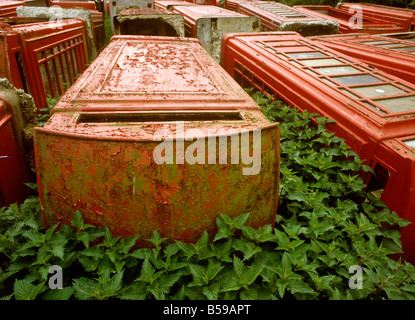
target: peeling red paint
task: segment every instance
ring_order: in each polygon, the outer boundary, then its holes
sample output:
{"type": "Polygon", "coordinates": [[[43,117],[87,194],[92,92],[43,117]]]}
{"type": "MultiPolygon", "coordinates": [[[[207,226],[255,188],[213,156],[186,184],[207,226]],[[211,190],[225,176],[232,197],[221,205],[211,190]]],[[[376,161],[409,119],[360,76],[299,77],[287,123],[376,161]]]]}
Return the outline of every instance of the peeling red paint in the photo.
{"type": "MultiPolygon", "coordinates": [[[[126,236],[137,235],[142,239],[150,238],[153,230],[158,230],[163,237],[186,241],[196,241],[206,228],[213,232],[216,217],[222,213],[233,217],[246,212],[251,213],[248,225],[274,224],[277,206],[279,177],[279,123],[269,123],[252,99],[201,47],[197,40],[160,37],[114,37],[109,45],[90,66],[54,108],[52,117],[44,127],[35,129],[35,144],[38,178],[46,223],[69,222],[76,210],[80,210],[86,222],[96,225],[108,226],[116,235],[126,236]],[[241,162],[232,165],[230,159],[232,135],[237,137],[261,129],[261,171],[255,175],[243,175],[243,169],[250,166],[241,162]],[[227,164],[208,164],[208,153],[204,154],[206,163],[180,163],[179,145],[186,150],[197,140],[186,141],[182,138],[189,135],[195,139],[204,138],[205,151],[209,148],[207,136],[216,137],[215,155],[220,156],[219,137],[227,135],[227,164]],[[152,153],[164,141],[172,141],[175,161],[171,164],[157,164],[152,153]],[[153,140],[159,129],[164,129],[165,140],[153,140]],[[176,126],[182,120],[183,128],[176,126]]],[[[249,148],[253,148],[254,139],[250,137],[249,148]]]]}

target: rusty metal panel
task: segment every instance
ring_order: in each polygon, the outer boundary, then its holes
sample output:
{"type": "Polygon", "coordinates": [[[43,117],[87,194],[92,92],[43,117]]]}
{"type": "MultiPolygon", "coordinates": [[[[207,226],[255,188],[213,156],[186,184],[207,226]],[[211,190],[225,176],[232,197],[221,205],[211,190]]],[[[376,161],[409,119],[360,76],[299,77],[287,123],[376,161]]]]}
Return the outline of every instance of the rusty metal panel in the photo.
{"type": "Polygon", "coordinates": [[[360,32],[372,34],[402,32],[406,29],[398,25],[382,19],[376,19],[371,17],[363,16],[358,12],[356,12],[334,8],[330,6],[322,6],[318,5],[314,6],[310,5],[302,5],[298,6],[294,6],[293,8],[312,15],[325,19],[331,19],[336,20],[339,24],[339,33],[351,33],[360,32]]]}
{"type": "Polygon", "coordinates": [[[357,7],[361,9],[364,16],[382,20],[389,21],[398,25],[405,29],[403,31],[414,31],[415,27],[415,10],[411,9],[394,7],[382,5],[366,3],[339,3],[338,8],[344,10],[350,11],[357,7]]]}
{"type": "Polygon", "coordinates": [[[117,35],[140,35],[163,36],[185,37],[184,26],[184,20],[182,15],[174,13],[165,9],[126,9],[114,17],[114,33],[117,35]]]}
{"type": "Polygon", "coordinates": [[[205,50],[218,62],[220,62],[222,49],[222,36],[227,33],[238,32],[253,32],[261,30],[261,22],[259,18],[255,17],[250,17],[231,11],[214,6],[207,5],[209,6],[182,6],[174,7],[172,11],[183,15],[184,19],[186,36],[198,38],[205,50]]]}
{"type": "Polygon", "coordinates": [[[415,85],[415,66],[414,62],[415,56],[415,43],[410,41],[375,36],[367,34],[345,34],[340,35],[317,37],[311,38],[314,40],[337,51],[356,58],[379,69],[394,75],[415,85]]]}
{"type": "Polygon", "coordinates": [[[172,11],[174,6],[188,6],[197,5],[195,4],[190,2],[178,0],[155,0],[154,3],[154,8],[157,9],[165,9],[171,11],[172,11]]]}
{"type": "Polygon", "coordinates": [[[70,221],[75,211],[80,210],[88,223],[107,226],[117,235],[126,236],[137,235],[142,239],[148,238],[155,229],[164,237],[186,241],[196,241],[205,229],[213,231],[216,217],[222,212],[232,217],[250,211],[249,225],[274,224],[278,197],[279,163],[279,123],[269,123],[253,100],[203,49],[196,39],[164,37],[114,36],[109,44],[53,109],[52,117],[43,128],[35,128],[35,146],[38,180],[46,224],[70,221]],[[248,150],[254,154],[252,164],[241,161],[248,150]],[[241,141],[241,149],[235,152],[233,142],[241,141]]]}
{"type": "Polygon", "coordinates": [[[216,63],[207,55],[197,39],[184,39],[169,37],[162,41],[163,37],[129,36],[114,36],[109,47],[95,59],[75,84],[72,85],[51,112],[96,111],[109,111],[113,112],[121,110],[137,111],[148,110],[178,110],[187,109],[202,110],[214,108],[220,105],[220,109],[234,110],[242,107],[247,108],[260,109],[257,105],[248,100],[245,91],[216,63]],[[99,69],[99,74],[105,73],[105,76],[96,77],[99,69]]]}
{"type": "Polygon", "coordinates": [[[334,34],[338,33],[339,25],[337,21],[333,20],[319,18],[310,14],[302,12],[294,8],[279,3],[267,1],[255,1],[257,2],[243,3],[238,3],[236,11],[246,15],[259,17],[261,19],[262,31],[294,31],[299,33],[304,36],[308,36],[330,34],[334,34]]]}
{"type": "Polygon", "coordinates": [[[69,19],[60,21],[39,23],[13,26],[10,32],[6,34],[9,47],[8,52],[12,70],[12,74],[16,74],[16,79],[13,77],[13,84],[29,93],[33,96],[38,110],[47,107],[47,97],[58,97],[62,95],[67,87],[73,83],[78,75],[84,71],[86,63],[89,61],[88,53],[85,21],[81,19],[69,19]]]}

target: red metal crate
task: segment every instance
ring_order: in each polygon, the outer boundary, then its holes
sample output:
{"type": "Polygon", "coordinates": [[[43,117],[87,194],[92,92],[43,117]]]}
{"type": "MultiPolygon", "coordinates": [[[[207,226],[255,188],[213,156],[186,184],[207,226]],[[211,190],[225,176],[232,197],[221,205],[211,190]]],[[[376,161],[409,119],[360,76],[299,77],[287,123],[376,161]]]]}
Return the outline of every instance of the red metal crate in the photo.
{"type": "Polygon", "coordinates": [[[365,34],[346,34],[344,35],[339,35],[318,37],[312,38],[325,46],[347,55],[358,59],[379,69],[401,78],[415,85],[415,44],[414,42],[390,38],[386,38],[365,34]]]}
{"type": "Polygon", "coordinates": [[[299,33],[304,36],[321,35],[338,33],[339,27],[338,21],[323,19],[300,11],[296,9],[276,2],[264,1],[255,1],[257,2],[242,3],[238,3],[236,11],[249,16],[255,16],[261,19],[262,31],[294,31],[299,33]]]}
{"type": "Polygon", "coordinates": [[[85,21],[81,19],[69,19],[67,20],[13,26],[8,32],[1,34],[7,44],[7,50],[4,45],[2,49],[9,59],[12,81],[14,85],[32,95],[38,109],[47,108],[47,97],[55,98],[61,96],[65,91],[65,87],[70,86],[84,69],[87,62],[89,62],[85,21]]]}
{"type": "Polygon", "coordinates": [[[124,10],[114,17],[114,34],[119,35],[141,35],[164,36],[185,37],[184,24],[184,20],[182,15],[174,13],[165,9],[127,9],[124,10]]]}
{"type": "MultiPolygon", "coordinates": [[[[232,217],[250,211],[249,225],[274,224],[278,198],[279,160],[279,125],[269,123],[253,100],[206,52],[196,39],[166,37],[114,36],[110,43],[62,98],[52,111],[52,116],[44,128],[36,128],[35,141],[38,181],[46,223],[69,222],[76,210],[80,210],[88,223],[107,226],[117,235],[128,236],[137,235],[142,239],[148,238],[154,230],[158,230],[162,236],[185,241],[196,241],[206,227],[211,231],[220,212],[232,217]],[[207,139],[201,143],[208,151],[213,142],[223,137],[228,155],[236,160],[231,141],[248,134],[252,135],[248,150],[255,141],[253,134],[261,129],[261,165],[258,174],[242,175],[244,164],[231,160],[221,164],[209,156],[206,163],[185,161],[183,154],[194,156],[191,148],[193,137],[207,139]],[[161,133],[176,152],[173,163],[160,163],[155,155],[162,142],[161,133]]],[[[217,154],[220,160],[224,152],[219,150],[217,154]]],[[[213,145],[215,152],[218,145],[213,145]]]]}
{"type": "Polygon", "coordinates": [[[252,32],[261,30],[261,22],[259,18],[255,17],[251,17],[218,7],[208,5],[210,6],[178,6],[173,7],[173,12],[183,15],[185,27],[185,33],[187,37],[194,37],[199,39],[203,47],[217,62],[220,62],[222,46],[222,36],[227,33],[238,32],[252,32]]]}
{"type": "Polygon", "coordinates": [[[381,19],[377,19],[365,16],[364,14],[360,15],[358,11],[349,11],[338,9],[328,6],[309,6],[306,5],[302,6],[294,6],[294,8],[306,13],[312,14],[321,18],[338,20],[339,26],[339,33],[349,33],[360,32],[372,34],[383,33],[404,32],[405,28],[381,19]],[[358,19],[356,18],[361,18],[361,26],[357,25],[358,19]]]}
{"type": "Polygon", "coordinates": [[[371,17],[391,22],[396,24],[400,26],[405,29],[405,31],[415,31],[415,10],[411,9],[400,8],[382,5],[373,4],[365,3],[341,3],[337,8],[344,10],[349,10],[355,6],[358,6],[362,9],[364,16],[371,17]]]}

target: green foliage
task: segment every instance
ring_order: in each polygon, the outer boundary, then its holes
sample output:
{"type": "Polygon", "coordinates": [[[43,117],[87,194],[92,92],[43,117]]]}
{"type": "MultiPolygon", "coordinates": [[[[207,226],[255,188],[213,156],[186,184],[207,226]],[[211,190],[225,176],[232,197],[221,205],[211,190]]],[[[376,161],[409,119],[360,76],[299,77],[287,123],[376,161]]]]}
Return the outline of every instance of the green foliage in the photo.
{"type": "Polygon", "coordinates": [[[38,197],[30,197],[22,204],[0,209],[0,298],[5,299],[52,299],[56,300],[77,299],[123,299],[127,300],[148,299],[388,299],[415,299],[415,270],[413,264],[389,258],[391,254],[401,252],[400,234],[397,228],[405,226],[409,223],[388,210],[382,202],[368,194],[358,173],[369,170],[343,142],[325,129],[328,120],[306,112],[302,113],[277,101],[273,102],[260,96],[254,96],[268,118],[281,123],[281,172],[279,205],[275,228],[268,225],[255,229],[247,225],[248,212],[233,219],[221,214],[216,219],[217,232],[211,235],[205,232],[196,243],[184,243],[163,238],[156,230],[148,241],[148,248],[135,248],[137,237],[125,238],[114,237],[109,229],[96,227],[85,223],[80,213],[76,212],[70,225],[53,226],[44,230],[38,197]],[[363,289],[349,289],[349,267],[359,265],[363,271],[363,289]],[[54,264],[63,269],[63,289],[50,289],[48,285],[50,278],[49,269],[54,264]]]}

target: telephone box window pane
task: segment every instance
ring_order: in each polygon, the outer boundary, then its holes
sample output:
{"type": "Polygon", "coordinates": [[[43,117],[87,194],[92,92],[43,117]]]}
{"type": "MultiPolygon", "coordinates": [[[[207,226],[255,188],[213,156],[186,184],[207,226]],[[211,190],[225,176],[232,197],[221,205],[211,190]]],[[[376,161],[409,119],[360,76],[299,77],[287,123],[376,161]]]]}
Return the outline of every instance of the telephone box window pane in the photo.
{"type": "Polygon", "coordinates": [[[379,45],[379,47],[390,48],[402,46],[401,45],[400,43],[392,43],[390,44],[379,45]]]}
{"type": "Polygon", "coordinates": [[[346,93],[354,98],[358,99],[362,98],[354,94],[348,90],[344,89],[341,89],[339,90],[345,93],[346,93]]]}
{"type": "Polygon", "coordinates": [[[408,140],[403,142],[405,143],[405,144],[414,149],[415,149],[415,140],[408,140]]]}
{"type": "Polygon", "coordinates": [[[388,44],[392,42],[389,41],[369,41],[365,42],[361,42],[364,44],[372,45],[383,44],[388,44]]]}
{"type": "Polygon", "coordinates": [[[396,48],[394,49],[401,51],[408,51],[415,50],[415,46],[409,46],[411,47],[406,47],[396,48]]]}
{"type": "Polygon", "coordinates": [[[326,56],[326,55],[318,51],[313,51],[315,52],[307,52],[291,53],[287,53],[287,55],[294,59],[307,58],[323,57],[326,56]]]}
{"type": "Polygon", "coordinates": [[[409,96],[407,97],[403,97],[386,99],[376,100],[375,102],[392,111],[393,112],[402,112],[411,111],[415,110],[415,96],[409,96]]]}
{"type": "Polygon", "coordinates": [[[326,59],[315,59],[305,60],[301,60],[302,63],[309,66],[326,66],[342,64],[344,63],[334,58],[328,58],[326,59]]]}
{"type": "Polygon", "coordinates": [[[378,83],[383,82],[383,81],[371,75],[365,74],[363,75],[342,76],[340,77],[333,77],[333,79],[337,81],[346,86],[351,85],[363,84],[378,83]]]}
{"type": "Polygon", "coordinates": [[[360,73],[361,71],[353,67],[349,66],[338,66],[334,67],[326,67],[316,68],[315,70],[327,75],[340,74],[360,73]]]}
{"type": "Polygon", "coordinates": [[[403,94],[407,93],[403,90],[395,86],[387,84],[387,85],[368,86],[362,87],[354,87],[353,90],[366,97],[373,97],[388,96],[402,94],[403,94]]]}

